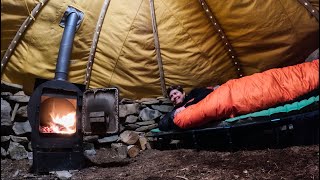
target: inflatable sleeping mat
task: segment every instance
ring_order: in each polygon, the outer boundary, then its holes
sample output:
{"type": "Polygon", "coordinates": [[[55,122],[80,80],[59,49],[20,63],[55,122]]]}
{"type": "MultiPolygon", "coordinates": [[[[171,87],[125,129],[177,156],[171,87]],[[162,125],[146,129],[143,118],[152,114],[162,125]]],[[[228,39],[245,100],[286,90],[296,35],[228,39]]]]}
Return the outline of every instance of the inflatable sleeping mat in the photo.
{"type": "Polygon", "coordinates": [[[283,147],[289,145],[296,145],[315,144],[319,143],[319,93],[317,89],[297,98],[297,100],[289,103],[255,112],[226,119],[223,121],[214,121],[198,128],[184,129],[172,131],[161,131],[158,129],[153,129],[151,134],[149,136],[156,139],[155,144],[156,148],[162,147],[170,144],[171,140],[182,140],[183,144],[193,148],[216,148],[221,149],[230,148],[230,149],[254,147],[283,147]]]}
{"type": "Polygon", "coordinates": [[[319,87],[319,59],[310,62],[306,62],[299,64],[282,68],[271,69],[266,71],[237,79],[230,80],[208,95],[208,96],[198,103],[187,107],[184,111],[178,113],[174,119],[174,123],[179,127],[183,129],[187,129],[199,127],[212,121],[220,121],[224,119],[254,112],[278,105],[278,104],[287,102],[314,90],[319,87]]]}

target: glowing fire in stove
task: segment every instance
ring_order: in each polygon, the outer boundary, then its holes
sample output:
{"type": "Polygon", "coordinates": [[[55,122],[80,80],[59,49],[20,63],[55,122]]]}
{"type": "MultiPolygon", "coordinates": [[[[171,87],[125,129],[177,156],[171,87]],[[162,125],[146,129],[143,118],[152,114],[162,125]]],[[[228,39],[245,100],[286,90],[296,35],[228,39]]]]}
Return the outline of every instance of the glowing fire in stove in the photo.
{"type": "Polygon", "coordinates": [[[53,114],[55,113],[50,113],[52,120],[49,127],[47,126],[41,127],[42,132],[47,133],[53,133],[68,134],[72,134],[76,132],[75,124],[76,122],[76,113],[74,112],[75,113],[70,113],[65,115],[53,114]]]}
{"type": "Polygon", "coordinates": [[[46,98],[42,103],[42,107],[40,115],[41,119],[41,121],[39,129],[41,133],[49,133],[68,134],[72,134],[76,132],[76,112],[74,107],[71,102],[73,101],[60,98],[46,98]]]}

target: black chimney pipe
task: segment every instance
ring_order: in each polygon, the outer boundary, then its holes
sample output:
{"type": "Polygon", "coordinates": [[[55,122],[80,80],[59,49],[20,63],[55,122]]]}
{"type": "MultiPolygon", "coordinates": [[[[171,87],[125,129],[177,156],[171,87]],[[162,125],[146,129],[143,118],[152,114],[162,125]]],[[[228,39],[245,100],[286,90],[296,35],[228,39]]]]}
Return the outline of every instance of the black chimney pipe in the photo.
{"type": "Polygon", "coordinates": [[[72,49],[75,34],[76,30],[77,23],[79,19],[79,18],[76,12],[71,12],[68,16],[66,20],[65,28],[63,34],[61,41],[60,46],[56,68],[55,75],[54,79],[57,80],[67,81],[68,74],[68,70],[70,61],[69,61],[72,49]]]}

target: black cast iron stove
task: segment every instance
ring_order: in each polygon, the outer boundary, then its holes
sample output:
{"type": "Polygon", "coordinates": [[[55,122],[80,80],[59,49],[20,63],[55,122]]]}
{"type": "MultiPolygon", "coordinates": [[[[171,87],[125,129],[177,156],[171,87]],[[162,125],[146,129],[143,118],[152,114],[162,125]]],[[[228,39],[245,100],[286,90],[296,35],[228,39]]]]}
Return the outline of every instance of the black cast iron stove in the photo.
{"type": "Polygon", "coordinates": [[[33,172],[38,173],[62,170],[80,169],[84,166],[83,143],[83,137],[81,119],[83,92],[74,84],[67,82],[67,78],[69,65],[69,61],[77,25],[81,16],[81,12],[70,7],[65,13],[66,21],[63,36],[61,41],[54,80],[47,81],[37,86],[30,98],[28,106],[28,116],[32,129],[31,137],[33,152],[33,172]]]}

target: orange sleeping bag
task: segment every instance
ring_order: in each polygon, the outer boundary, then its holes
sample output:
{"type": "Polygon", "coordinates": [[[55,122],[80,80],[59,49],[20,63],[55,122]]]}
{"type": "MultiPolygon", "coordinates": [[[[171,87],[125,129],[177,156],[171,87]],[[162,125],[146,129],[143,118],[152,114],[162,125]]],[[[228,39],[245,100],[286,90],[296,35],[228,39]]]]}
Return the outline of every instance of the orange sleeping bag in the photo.
{"type": "Polygon", "coordinates": [[[220,120],[238,115],[257,111],[288,101],[305,94],[319,87],[319,60],[314,60],[314,61],[286,67],[283,68],[271,69],[264,72],[255,74],[237,79],[230,80],[211,93],[201,101],[196,104],[189,106],[184,110],[176,115],[174,119],[174,123],[181,128],[194,128],[213,120],[220,120]]]}

